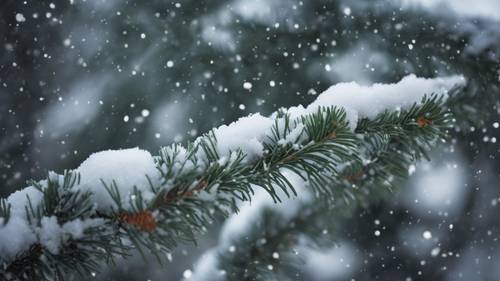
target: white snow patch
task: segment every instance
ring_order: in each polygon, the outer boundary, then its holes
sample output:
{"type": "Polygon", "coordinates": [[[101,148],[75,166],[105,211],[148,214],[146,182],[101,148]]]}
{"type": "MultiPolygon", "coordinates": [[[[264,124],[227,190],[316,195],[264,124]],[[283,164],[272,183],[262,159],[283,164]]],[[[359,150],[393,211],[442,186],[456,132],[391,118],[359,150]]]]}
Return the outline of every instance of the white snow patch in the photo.
{"type": "MultiPolygon", "coordinates": [[[[11,207],[11,215],[8,221],[4,226],[3,217],[0,221],[0,260],[7,261],[13,258],[18,254],[29,249],[29,247],[35,243],[40,243],[49,251],[54,254],[58,253],[62,242],[70,238],[78,239],[82,237],[84,232],[88,227],[95,226],[103,222],[101,219],[76,220],[68,222],[63,225],[59,225],[56,217],[41,217],[41,227],[30,224],[27,219],[26,207],[31,203],[32,208],[36,211],[43,199],[43,193],[34,187],[30,186],[10,195],[7,200],[11,207]]],[[[50,173],[51,180],[57,181],[59,176],[54,173],[50,173]]],[[[46,180],[41,181],[42,185],[46,180]]]]}
{"type": "Polygon", "coordinates": [[[60,241],[62,233],[59,223],[58,225],[57,217],[52,216],[50,217],[43,217],[41,220],[41,226],[39,230],[39,238],[42,245],[51,253],[56,254],[59,252],[60,241]]]}
{"type": "Polygon", "coordinates": [[[452,76],[440,78],[420,78],[412,74],[405,77],[399,82],[391,84],[385,84],[377,83],[370,86],[364,86],[354,82],[346,83],[339,83],[332,86],[318,96],[316,100],[305,109],[301,106],[293,107],[288,110],[292,117],[298,117],[301,115],[317,112],[319,107],[332,106],[338,106],[343,107],[346,111],[350,127],[354,130],[360,118],[373,118],[387,110],[399,110],[407,108],[420,101],[426,95],[436,94],[446,96],[447,92],[454,87],[464,85],[466,81],[463,76],[452,76]]]}
{"type": "Polygon", "coordinates": [[[36,237],[27,220],[25,207],[26,207],[30,201],[34,209],[39,205],[42,199],[42,192],[32,186],[28,187],[13,193],[7,198],[7,202],[11,207],[11,215],[9,221],[4,225],[3,219],[0,219],[0,260],[13,258],[18,253],[28,249],[30,245],[36,241],[36,237]]]}
{"type": "Polygon", "coordinates": [[[91,191],[93,194],[93,201],[97,204],[98,208],[105,209],[109,209],[116,206],[103,183],[103,182],[110,188],[114,182],[119,190],[122,201],[121,202],[124,209],[130,209],[134,187],[141,192],[146,203],[154,197],[149,180],[150,180],[154,187],[159,185],[161,175],[157,169],[153,158],[149,152],[135,147],[130,149],[101,151],[90,155],[76,170],[81,176],[81,184],[77,188],[86,191],[91,191]]]}
{"type": "Polygon", "coordinates": [[[13,258],[19,253],[28,249],[32,244],[36,242],[36,238],[35,234],[29,225],[25,218],[14,216],[12,216],[6,225],[3,224],[3,219],[0,219],[0,261],[9,260],[13,258]]]}
{"type": "Polygon", "coordinates": [[[33,186],[29,186],[21,190],[16,191],[8,196],[7,201],[11,206],[11,217],[20,217],[24,218],[27,216],[25,207],[28,205],[28,197],[34,209],[39,205],[43,198],[43,193],[33,186]]]}
{"type": "Polygon", "coordinates": [[[39,242],[49,251],[54,254],[58,254],[62,244],[71,238],[74,239],[78,239],[83,237],[84,231],[88,228],[97,226],[103,223],[103,219],[89,219],[83,220],[77,219],[66,223],[62,225],[59,224],[55,215],[50,217],[43,217],[41,220],[41,227],[37,230],[39,242]]]}
{"type": "Polygon", "coordinates": [[[259,114],[254,114],[249,116],[243,117],[236,121],[228,125],[223,125],[217,128],[213,131],[217,141],[217,147],[219,152],[224,155],[229,155],[229,152],[241,148],[243,152],[247,154],[250,159],[256,156],[262,156],[263,152],[263,142],[269,134],[274,121],[271,118],[265,117],[259,114]]]}
{"type": "MultiPolygon", "coordinates": [[[[399,110],[407,108],[420,101],[424,95],[436,94],[445,96],[449,90],[456,86],[464,85],[466,81],[463,76],[453,76],[441,78],[419,78],[412,74],[405,77],[397,83],[389,84],[374,84],[370,86],[366,86],[353,82],[336,84],[320,94],[316,100],[306,108],[302,106],[291,107],[288,111],[292,119],[309,114],[316,113],[320,107],[336,106],[343,107],[347,114],[347,119],[352,130],[356,129],[359,118],[373,118],[387,110],[399,110]]],[[[241,148],[250,158],[261,156],[263,152],[263,146],[262,142],[266,141],[275,120],[275,115],[266,118],[259,114],[254,114],[240,119],[228,125],[224,125],[214,129],[219,153],[227,156],[229,151],[241,148]]]]}

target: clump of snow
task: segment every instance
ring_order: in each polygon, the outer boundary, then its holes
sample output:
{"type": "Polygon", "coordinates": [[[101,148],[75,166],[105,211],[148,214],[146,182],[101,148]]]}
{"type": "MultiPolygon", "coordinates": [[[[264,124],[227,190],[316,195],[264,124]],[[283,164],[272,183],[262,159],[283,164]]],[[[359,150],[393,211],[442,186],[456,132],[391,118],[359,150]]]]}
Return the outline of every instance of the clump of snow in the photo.
{"type": "Polygon", "coordinates": [[[62,234],[61,231],[60,225],[58,224],[57,217],[53,216],[49,217],[43,217],[41,220],[41,226],[39,232],[39,237],[42,244],[46,249],[52,253],[57,254],[59,249],[60,243],[60,238],[62,234]]]}
{"type": "Polygon", "coordinates": [[[18,253],[28,249],[30,245],[36,241],[36,236],[34,232],[26,219],[26,207],[28,204],[28,197],[34,209],[41,203],[43,194],[39,190],[32,186],[30,186],[13,193],[7,198],[7,202],[11,207],[11,215],[7,223],[4,225],[3,218],[0,218],[0,260],[12,258],[18,253]]]}
{"type": "Polygon", "coordinates": [[[239,148],[249,156],[251,157],[256,156],[262,156],[263,150],[263,142],[269,134],[274,121],[271,118],[265,117],[259,114],[254,114],[249,116],[243,117],[236,121],[228,125],[223,125],[217,128],[213,131],[217,141],[217,147],[219,152],[224,155],[229,155],[229,152],[239,148]]]}
{"type": "Polygon", "coordinates": [[[53,216],[49,217],[43,217],[41,220],[41,227],[37,229],[38,238],[40,243],[50,252],[54,254],[58,254],[62,243],[66,242],[69,238],[75,239],[83,238],[83,234],[86,229],[97,226],[103,223],[103,219],[88,219],[84,220],[78,219],[71,221],[64,223],[66,224],[60,225],[57,220],[57,217],[53,216]]]}
{"type": "Polygon", "coordinates": [[[135,148],[130,149],[101,151],[91,155],[75,170],[81,175],[81,183],[77,188],[85,191],[89,191],[93,193],[93,200],[100,209],[109,209],[113,207],[117,207],[104,185],[105,184],[110,188],[114,182],[120,193],[122,206],[126,209],[130,208],[133,201],[134,188],[141,192],[143,197],[146,202],[153,198],[154,194],[151,190],[151,182],[155,187],[159,185],[161,176],[156,166],[152,155],[147,151],[135,148]]]}
{"type": "Polygon", "coordinates": [[[399,82],[391,84],[385,84],[377,83],[370,86],[363,86],[353,82],[349,83],[340,83],[332,86],[320,95],[307,109],[314,109],[320,106],[334,105],[352,109],[357,111],[360,117],[374,118],[379,114],[386,110],[397,110],[408,107],[421,100],[423,96],[433,94],[446,95],[449,90],[454,87],[465,83],[465,79],[461,76],[453,76],[442,78],[420,78],[412,74],[405,77],[399,82]]]}
{"type": "Polygon", "coordinates": [[[69,235],[70,237],[74,239],[78,239],[83,238],[84,231],[89,228],[91,227],[95,227],[104,223],[104,219],[87,219],[83,220],[79,219],[75,219],[75,220],[67,222],[62,226],[62,231],[65,235],[69,235]]]}
{"type": "MultiPolygon", "coordinates": [[[[84,221],[77,219],[73,221],[67,222],[63,225],[59,225],[56,217],[42,217],[40,223],[40,228],[34,224],[30,224],[27,218],[26,208],[30,203],[35,211],[43,201],[43,193],[32,185],[13,193],[6,200],[11,207],[9,220],[5,223],[4,219],[0,217],[0,261],[6,261],[10,260],[20,253],[29,249],[30,246],[36,243],[40,243],[49,251],[53,253],[58,253],[62,242],[70,238],[78,239],[82,237],[84,232],[88,227],[95,226],[102,223],[102,219],[89,219],[84,221]]],[[[61,181],[62,176],[56,174],[52,172],[49,175],[51,181],[61,181]]],[[[43,187],[47,180],[40,181],[43,187]]]]}
{"type": "MultiPolygon", "coordinates": [[[[305,127],[302,123],[298,123],[296,126],[289,131],[285,138],[280,139],[278,142],[280,145],[293,144],[299,143],[305,140],[306,138],[305,133],[304,135],[305,127]]],[[[280,121],[279,119],[278,123],[280,130],[284,127],[283,122],[279,122],[280,121]]]]}
{"type": "Polygon", "coordinates": [[[11,217],[26,217],[26,207],[28,203],[28,197],[34,209],[39,205],[43,198],[43,193],[33,186],[30,186],[23,189],[17,191],[9,195],[7,201],[11,206],[11,217]]]}
{"type": "Polygon", "coordinates": [[[9,220],[7,224],[4,225],[3,219],[0,219],[0,261],[4,260],[8,260],[14,257],[19,253],[28,249],[32,244],[36,242],[36,236],[28,223],[25,218],[14,216],[12,216],[9,220]]]}
{"type": "Polygon", "coordinates": [[[464,85],[466,81],[464,77],[458,75],[440,78],[420,78],[412,74],[405,77],[399,82],[391,84],[387,84],[377,83],[370,86],[360,85],[354,82],[346,83],[339,83],[331,87],[318,96],[316,100],[305,109],[301,106],[289,108],[288,113],[293,117],[298,117],[302,115],[317,112],[319,107],[334,106],[343,107],[346,111],[350,127],[354,130],[360,118],[373,118],[387,110],[399,110],[407,108],[419,101],[426,95],[436,94],[446,96],[447,92],[455,87],[464,85]]]}
{"type": "Polygon", "coordinates": [[[49,217],[42,217],[40,222],[42,226],[38,227],[34,224],[30,224],[27,220],[25,215],[19,216],[12,215],[5,226],[0,218],[0,261],[8,261],[12,259],[21,252],[26,251],[35,243],[40,243],[45,249],[54,254],[58,254],[62,244],[69,239],[77,239],[82,238],[85,230],[91,227],[99,226],[103,223],[103,219],[87,219],[83,220],[79,219],[67,222],[61,226],[58,222],[57,217],[53,216],[49,217]]]}
{"type": "MultiPolygon", "coordinates": [[[[292,119],[309,114],[316,113],[320,107],[338,106],[345,109],[350,128],[354,131],[360,118],[373,118],[387,110],[399,110],[407,108],[420,101],[426,95],[436,94],[446,96],[447,92],[454,87],[464,85],[466,81],[463,76],[452,76],[440,78],[419,78],[412,74],[405,77],[400,81],[392,84],[383,84],[379,83],[368,86],[361,85],[355,82],[343,83],[336,84],[320,94],[316,100],[306,108],[302,106],[291,107],[287,111],[292,119]]],[[[263,153],[263,143],[269,136],[276,117],[265,117],[259,114],[254,114],[240,119],[228,125],[223,125],[213,130],[217,139],[217,149],[222,156],[227,155],[229,151],[241,148],[243,152],[247,154],[247,158],[260,157],[263,153]]]]}

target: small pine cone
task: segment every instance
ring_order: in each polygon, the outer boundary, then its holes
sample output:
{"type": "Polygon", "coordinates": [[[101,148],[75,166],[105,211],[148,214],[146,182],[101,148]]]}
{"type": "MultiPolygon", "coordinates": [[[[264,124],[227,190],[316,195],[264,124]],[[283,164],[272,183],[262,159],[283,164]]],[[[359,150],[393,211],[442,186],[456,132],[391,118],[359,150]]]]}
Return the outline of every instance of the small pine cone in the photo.
{"type": "Polygon", "coordinates": [[[334,131],[333,131],[327,136],[327,140],[328,139],[332,140],[337,138],[336,132],[334,131]]]}
{"type": "Polygon", "coordinates": [[[429,119],[423,116],[419,116],[421,117],[418,117],[417,121],[417,125],[422,128],[427,126],[431,124],[432,124],[432,120],[429,119]]]}
{"type": "Polygon", "coordinates": [[[135,213],[126,213],[122,214],[119,216],[119,220],[126,223],[134,226],[142,230],[147,232],[151,232],[155,230],[156,228],[156,220],[152,212],[146,210],[135,213]]]}

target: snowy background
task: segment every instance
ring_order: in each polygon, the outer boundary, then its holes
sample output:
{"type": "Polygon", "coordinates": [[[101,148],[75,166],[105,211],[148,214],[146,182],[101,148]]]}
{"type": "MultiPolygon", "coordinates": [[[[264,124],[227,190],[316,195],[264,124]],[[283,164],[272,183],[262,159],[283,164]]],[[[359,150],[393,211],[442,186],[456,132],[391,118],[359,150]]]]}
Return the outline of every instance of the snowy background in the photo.
{"type": "MultiPolygon", "coordinates": [[[[395,55],[382,44],[384,37],[363,33],[357,37],[354,24],[351,30],[328,30],[320,34],[308,32],[321,23],[314,9],[335,10],[324,21],[340,22],[349,27],[353,16],[376,8],[395,12],[416,11],[430,17],[456,18],[465,31],[480,25],[483,29],[476,30],[475,43],[467,50],[472,53],[491,44],[500,44],[500,0],[308,1],[282,0],[179,1],[66,0],[62,1],[24,1],[4,0],[0,5],[0,194],[3,198],[21,186],[30,178],[41,178],[48,170],[74,169],[93,152],[105,149],[140,147],[155,153],[161,145],[189,140],[215,126],[226,123],[253,112],[268,114],[280,107],[309,103],[322,91],[337,82],[354,81],[364,85],[376,82],[392,82],[411,72],[425,72],[413,61],[395,63],[395,55]]],[[[498,160],[500,128],[498,114],[481,128],[474,128],[451,149],[436,151],[432,162],[421,163],[412,171],[412,177],[402,191],[391,200],[358,212],[348,221],[338,222],[342,235],[330,249],[297,249],[306,261],[296,280],[497,280],[500,274],[499,219],[500,197],[499,182],[500,164],[498,160]]],[[[97,274],[94,280],[179,280],[190,275],[200,254],[217,244],[219,226],[215,226],[208,235],[202,238],[198,247],[182,247],[172,254],[171,262],[160,266],[152,260],[147,262],[137,257],[97,274]]],[[[409,26],[414,41],[404,43],[406,56],[411,57],[418,51],[421,33],[411,31],[411,22],[394,22],[395,26],[409,26]]],[[[435,73],[449,74],[444,66],[435,73]]]]}

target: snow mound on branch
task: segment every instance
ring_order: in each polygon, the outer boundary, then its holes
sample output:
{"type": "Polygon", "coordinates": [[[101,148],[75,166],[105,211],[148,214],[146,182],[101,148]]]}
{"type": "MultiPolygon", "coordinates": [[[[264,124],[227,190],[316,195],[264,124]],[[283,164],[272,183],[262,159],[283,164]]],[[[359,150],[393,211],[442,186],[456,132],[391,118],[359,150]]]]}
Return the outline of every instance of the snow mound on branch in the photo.
{"type": "Polygon", "coordinates": [[[39,243],[44,246],[45,249],[54,254],[58,254],[62,243],[66,242],[69,239],[78,239],[82,238],[85,230],[92,227],[98,226],[104,223],[104,220],[99,218],[95,219],[84,219],[86,220],[77,219],[67,222],[62,225],[58,223],[57,217],[53,216],[49,217],[43,217],[41,220],[41,226],[36,229],[39,239],[39,243]]]}
{"type": "Polygon", "coordinates": [[[262,142],[269,134],[272,126],[274,122],[271,118],[265,117],[257,113],[252,115],[240,118],[239,120],[228,125],[223,125],[217,128],[213,131],[217,141],[217,147],[219,152],[225,155],[229,155],[229,152],[240,148],[249,156],[262,156],[264,147],[262,142]]]}
{"type": "MultiPolygon", "coordinates": [[[[285,109],[292,119],[317,112],[320,107],[338,106],[345,109],[350,128],[354,131],[360,118],[373,118],[387,110],[397,110],[406,109],[419,102],[425,95],[438,94],[447,97],[447,92],[456,87],[463,86],[466,81],[464,77],[458,75],[439,78],[420,78],[410,74],[397,83],[387,84],[378,83],[370,86],[361,85],[355,82],[341,83],[334,85],[319,95],[315,101],[305,108],[301,105],[285,109]]],[[[261,156],[264,149],[263,143],[267,140],[276,117],[265,117],[259,114],[243,117],[229,125],[223,125],[213,130],[217,139],[217,148],[221,156],[229,156],[229,151],[239,148],[247,155],[247,160],[261,156]]]]}
{"type": "Polygon", "coordinates": [[[13,193],[7,198],[7,202],[11,207],[11,215],[8,223],[4,225],[3,218],[0,218],[0,260],[14,257],[17,253],[29,249],[30,245],[36,241],[36,236],[34,232],[26,219],[26,207],[28,203],[28,196],[33,208],[36,208],[40,203],[42,199],[42,192],[32,186],[28,187],[13,193]]]}
{"type": "MultiPolygon", "coordinates": [[[[117,206],[104,186],[103,182],[110,188],[114,182],[116,184],[120,193],[121,202],[123,209],[130,209],[134,187],[141,193],[143,199],[146,203],[153,198],[155,194],[150,190],[151,184],[157,187],[160,183],[160,173],[157,169],[153,158],[149,152],[135,148],[130,149],[101,151],[90,155],[75,171],[81,175],[81,183],[73,189],[92,192],[92,200],[99,209],[108,210],[117,206]]],[[[70,238],[77,239],[82,237],[85,230],[103,223],[101,219],[73,220],[60,225],[55,217],[42,217],[40,227],[30,224],[27,219],[26,207],[31,204],[35,212],[43,200],[43,193],[32,185],[13,193],[6,199],[10,207],[11,214],[8,222],[4,224],[4,219],[0,217],[0,260],[10,260],[20,253],[29,249],[32,244],[41,243],[45,248],[54,254],[58,253],[61,243],[70,238]]],[[[63,177],[52,172],[48,174],[52,181],[61,183],[63,177]]],[[[41,180],[40,184],[45,187],[48,180],[41,180]]]]}
{"type": "Polygon", "coordinates": [[[0,261],[4,260],[8,260],[14,257],[19,253],[23,251],[28,250],[31,245],[36,242],[36,236],[25,219],[21,217],[11,217],[7,224],[3,225],[3,219],[0,219],[0,261]]]}
{"type": "Polygon", "coordinates": [[[351,109],[358,112],[359,117],[373,118],[387,110],[397,110],[407,108],[418,102],[426,95],[436,94],[441,95],[446,95],[449,90],[454,87],[465,83],[465,79],[461,76],[453,76],[442,78],[435,78],[429,79],[416,77],[413,73],[405,77],[397,83],[389,84],[381,84],[377,83],[370,86],[363,86],[354,82],[346,83],[340,83],[332,86],[320,95],[316,101],[311,104],[308,108],[314,109],[320,106],[324,106],[329,104],[351,109]]]}
{"type": "Polygon", "coordinates": [[[43,198],[43,193],[33,186],[29,186],[21,190],[19,190],[13,193],[7,198],[7,202],[11,204],[11,217],[22,217],[26,216],[26,205],[29,199],[34,209],[39,205],[43,198]]]}
{"type": "Polygon", "coordinates": [[[81,175],[81,184],[77,187],[83,191],[89,191],[93,193],[93,201],[97,204],[98,208],[106,209],[116,206],[104,185],[111,187],[115,183],[120,193],[121,203],[124,209],[129,209],[131,206],[131,200],[133,200],[134,188],[141,192],[143,199],[147,202],[153,198],[154,194],[151,190],[151,185],[158,186],[160,182],[160,172],[158,171],[152,156],[149,152],[138,148],[133,148],[129,149],[100,151],[91,155],[75,170],[81,175]]]}
{"type": "Polygon", "coordinates": [[[400,81],[396,83],[388,84],[377,83],[370,86],[363,86],[355,82],[341,83],[332,86],[318,96],[316,100],[305,109],[301,106],[293,107],[288,110],[292,117],[298,117],[302,115],[313,113],[317,111],[319,107],[332,106],[336,106],[343,107],[346,111],[347,115],[347,119],[352,130],[356,129],[357,121],[361,118],[373,118],[387,110],[397,110],[406,109],[419,102],[426,95],[436,94],[446,96],[448,91],[455,87],[462,86],[466,83],[465,77],[457,75],[439,78],[420,78],[412,74],[405,77],[400,81]]]}
{"type": "MultiPolygon", "coordinates": [[[[103,223],[102,219],[90,219],[82,220],[78,219],[59,225],[56,217],[41,217],[41,227],[29,223],[27,219],[26,207],[30,202],[35,212],[42,202],[43,198],[43,193],[33,186],[29,186],[12,194],[7,198],[7,202],[11,207],[11,215],[6,225],[0,217],[0,261],[7,261],[12,259],[18,254],[29,249],[31,245],[38,243],[42,244],[46,249],[55,254],[58,254],[61,243],[71,238],[76,239],[83,237],[83,234],[86,229],[103,223]]],[[[50,176],[55,177],[54,172],[50,176]]]]}

